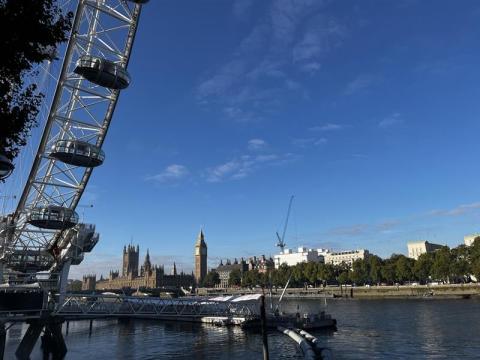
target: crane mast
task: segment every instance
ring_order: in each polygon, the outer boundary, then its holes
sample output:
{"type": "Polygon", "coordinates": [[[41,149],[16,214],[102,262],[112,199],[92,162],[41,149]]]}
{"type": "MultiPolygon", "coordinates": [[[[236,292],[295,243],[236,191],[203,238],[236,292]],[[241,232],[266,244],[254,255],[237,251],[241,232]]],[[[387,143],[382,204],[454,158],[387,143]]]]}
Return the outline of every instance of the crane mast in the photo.
{"type": "Polygon", "coordinates": [[[283,253],[284,249],[286,245],[285,241],[285,237],[291,210],[292,204],[294,198],[293,194],[290,198],[288,207],[286,217],[282,234],[281,238],[277,230],[276,234],[278,241],[278,242],[276,246],[280,248],[282,253],[283,253]]]}

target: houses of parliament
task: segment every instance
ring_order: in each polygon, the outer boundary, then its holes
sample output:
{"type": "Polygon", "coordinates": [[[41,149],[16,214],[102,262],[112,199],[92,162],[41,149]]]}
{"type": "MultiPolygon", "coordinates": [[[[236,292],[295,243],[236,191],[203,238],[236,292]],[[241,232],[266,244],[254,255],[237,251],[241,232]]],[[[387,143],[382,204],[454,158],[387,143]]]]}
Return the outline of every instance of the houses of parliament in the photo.
{"type": "Polygon", "coordinates": [[[167,287],[181,287],[186,288],[200,284],[206,274],[207,268],[207,247],[204,238],[203,231],[200,231],[195,244],[195,272],[191,274],[177,273],[176,264],[174,263],[171,275],[165,274],[163,265],[160,266],[152,265],[148,249],[143,264],[139,269],[139,255],[140,251],[139,246],[130,245],[124,246],[123,253],[123,259],[121,277],[118,270],[109,272],[109,276],[106,280],[102,276],[97,282],[96,275],[87,275],[83,277],[82,290],[109,290],[127,288],[137,289],[142,288],[148,288],[153,289],[167,287]]]}

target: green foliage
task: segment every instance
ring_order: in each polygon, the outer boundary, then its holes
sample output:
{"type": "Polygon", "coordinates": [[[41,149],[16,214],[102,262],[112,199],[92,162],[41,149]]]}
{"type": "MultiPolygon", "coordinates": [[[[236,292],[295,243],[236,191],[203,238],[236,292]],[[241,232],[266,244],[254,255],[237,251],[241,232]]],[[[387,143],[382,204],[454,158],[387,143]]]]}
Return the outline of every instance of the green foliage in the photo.
{"type": "Polygon", "coordinates": [[[403,255],[394,254],[389,258],[384,260],[373,254],[363,260],[356,260],[351,267],[344,263],[337,265],[317,263],[300,263],[294,266],[283,264],[277,269],[272,270],[265,274],[259,272],[255,270],[245,272],[235,271],[230,274],[229,285],[253,287],[258,285],[264,287],[284,287],[290,277],[290,287],[302,287],[306,285],[318,286],[327,283],[345,284],[350,283],[358,285],[388,283],[386,284],[405,283],[413,281],[419,281],[423,283],[430,281],[447,281],[464,282],[473,274],[477,280],[480,280],[480,237],[478,237],[472,246],[468,247],[461,245],[456,248],[451,249],[444,247],[435,252],[420,255],[418,260],[410,259],[403,255]]]}
{"type": "Polygon", "coordinates": [[[430,253],[426,253],[420,255],[414,265],[413,270],[415,278],[416,279],[422,282],[426,282],[429,278],[431,271],[434,259],[434,254],[430,253]]]}
{"type": "Polygon", "coordinates": [[[480,237],[477,237],[474,241],[474,243],[470,246],[469,251],[470,249],[470,269],[472,273],[479,282],[480,280],[480,237]]]}
{"type": "Polygon", "coordinates": [[[235,269],[231,271],[229,275],[228,284],[230,286],[240,286],[242,282],[242,274],[240,270],[239,269],[235,269]]]}
{"type": "Polygon", "coordinates": [[[402,255],[399,255],[396,260],[395,265],[395,272],[396,276],[395,279],[399,282],[404,282],[413,280],[413,274],[414,260],[406,257],[402,255]]]}
{"type": "Polygon", "coordinates": [[[395,258],[394,260],[392,255],[392,258],[386,260],[383,267],[381,269],[381,277],[382,281],[391,284],[395,282],[396,282],[396,273],[395,258]]]}
{"type": "Polygon", "coordinates": [[[452,256],[449,247],[443,247],[436,251],[434,255],[434,260],[432,266],[431,274],[433,278],[438,280],[449,281],[450,274],[450,266],[452,262],[452,256]]]}
{"type": "Polygon", "coordinates": [[[371,282],[376,284],[380,283],[382,279],[382,275],[381,270],[383,266],[383,262],[381,258],[375,255],[371,255],[368,260],[369,262],[370,268],[370,272],[369,277],[371,282]]]}
{"type": "Polygon", "coordinates": [[[43,95],[37,92],[36,84],[26,85],[24,79],[28,76],[34,76],[33,66],[47,60],[52,62],[56,57],[56,49],[59,43],[66,41],[71,27],[72,13],[64,15],[59,7],[55,5],[54,0],[0,0],[0,45],[1,49],[0,64],[0,153],[3,153],[11,160],[17,155],[20,147],[24,145],[30,130],[36,123],[36,118],[43,95]]]}
{"type": "Polygon", "coordinates": [[[451,250],[451,255],[452,261],[450,265],[450,272],[451,276],[455,279],[461,280],[463,283],[465,280],[465,275],[470,274],[471,272],[471,268],[469,260],[470,256],[469,252],[469,248],[464,245],[458,247],[451,250]]]}
{"type": "Polygon", "coordinates": [[[213,287],[218,284],[220,283],[220,279],[219,274],[215,271],[209,271],[205,277],[200,285],[203,287],[213,287]]]}
{"type": "Polygon", "coordinates": [[[78,292],[82,290],[82,281],[80,280],[72,280],[67,286],[67,291],[72,292],[78,292]]]}
{"type": "MultiPolygon", "coordinates": [[[[352,265],[352,270],[350,274],[350,278],[353,283],[358,284],[363,284],[369,282],[370,276],[370,265],[368,261],[360,260],[361,259],[354,261],[352,265]]],[[[345,272],[348,274],[348,271],[345,272]]]]}

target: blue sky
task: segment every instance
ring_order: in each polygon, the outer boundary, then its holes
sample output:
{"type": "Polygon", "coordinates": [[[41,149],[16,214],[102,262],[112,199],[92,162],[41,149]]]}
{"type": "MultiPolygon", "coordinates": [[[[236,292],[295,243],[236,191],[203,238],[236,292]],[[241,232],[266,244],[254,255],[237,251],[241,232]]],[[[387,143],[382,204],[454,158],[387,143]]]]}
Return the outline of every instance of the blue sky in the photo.
{"type": "Polygon", "coordinates": [[[220,258],[275,254],[275,231],[282,227],[290,195],[296,195],[286,240],[288,246],[330,247],[336,249],[366,248],[382,256],[406,252],[406,241],[420,238],[452,246],[462,243],[463,235],[480,230],[480,197],[478,160],[480,57],[480,4],[476,1],[422,1],[204,0],[200,1],[150,1],[143,10],[129,69],[133,80],[131,86],[122,92],[104,148],[107,158],[103,166],[94,171],[82,203],[94,203],[93,209],[82,209],[86,221],[96,223],[102,240],[81,265],[72,270],[72,277],[91,271],[106,273],[109,268],[119,268],[122,245],[131,241],[141,244],[142,258],[148,247],[155,263],[164,263],[167,271],[175,260],[185,271],[192,271],[194,241],[200,227],[204,225],[209,254],[209,267],[217,264],[220,258]]]}

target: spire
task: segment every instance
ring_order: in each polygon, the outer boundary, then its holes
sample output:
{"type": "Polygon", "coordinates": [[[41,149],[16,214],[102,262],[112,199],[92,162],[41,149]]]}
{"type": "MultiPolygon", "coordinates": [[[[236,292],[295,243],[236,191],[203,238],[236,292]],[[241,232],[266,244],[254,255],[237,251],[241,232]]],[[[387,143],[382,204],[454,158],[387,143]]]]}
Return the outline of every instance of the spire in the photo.
{"type": "Polygon", "coordinates": [[[175,261],[173,264],[173,275],[177,275],[177,271],[175,261]]]}
{"type": "Polygon", "coordinates": [[[205,238],[203,231],[203,228],[201,228],[199,233],[197,237],[196,246],[204,246],[205,244],[204,240],[205,238]]]}
{"type": "Polygon", "coordinates": [[[149,251],[147,248],[147,252],[145,258],[143,267],[145,272],[150,272],[151,268],[150,256],[149,255],[149,251]]]}

